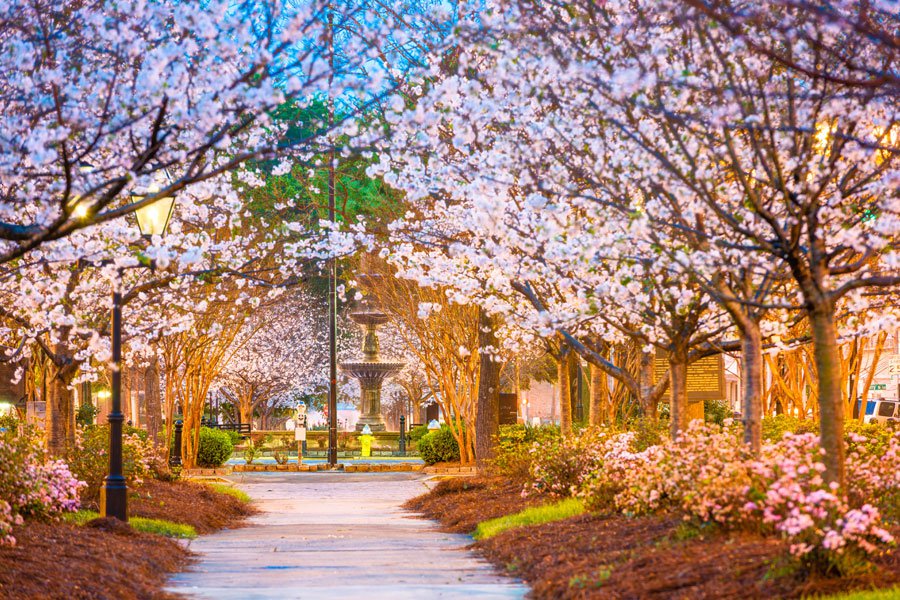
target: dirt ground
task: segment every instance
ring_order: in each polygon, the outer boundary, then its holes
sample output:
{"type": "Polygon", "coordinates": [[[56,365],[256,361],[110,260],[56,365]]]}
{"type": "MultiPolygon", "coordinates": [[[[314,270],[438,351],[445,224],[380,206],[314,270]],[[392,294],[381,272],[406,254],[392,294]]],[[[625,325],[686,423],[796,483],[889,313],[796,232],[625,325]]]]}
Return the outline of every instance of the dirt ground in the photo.
{"type": "MultiPolygon", "coordinates": [[[[786,563],[787,546],[780,540],[747,533],[713,531],[701,534],[681,526],[677,516],[636,518],[584,515],[557,522],[510,530],[488,540],[476,542],[473,547],[500,568],[530,583],[535,598],[604,598],[615,599],[792,598],[857,589],[892,587],[900,582],[900,558],[893,552],[878,558],[869,570],[848,578],[809,576],[786,563]]],[[[526,504],[515,484],[486,480],[457,480],[441,484],[431,493],[411,501],[408,507],[439,521],[450,532],[472,532],[479,521],[515,512],[526,504]]]]}
{"type": "Polygon", "coordinates": [[[13,547],[0,547],[0,597],[11,599],[130,599],[175,598],[159,591],[170,573],[183,569],[189,563],[191,555],[181,544],[163,537],[139,533],[125,526],[100,528],[56,523],[27,522],[13,531],[18,543],[13,547]]]}
{"type": "MultiPolygon", "coordinates": [[[[140,533],[113,519],[98,519],[83,527],[57,522],[48,523],[29,521],[13,530],[18,543],[13,547],[0,546],[0,598],[17,600],[52,599],[111,599],[120,600],[177,598],[160,591],[170,574],[185,569],[193,555],[180,543],[160,536],[140,533]]],[[[199,484],[187,482],[164,482],[152,480],[130,490],[129,515],[163,519],[193,525],[200,534],[228,527],[237,527],[254,509],[232,497],[219,493],[199,484]]]]}
{"type": "Polygon", "coordinates": [[[495,479],[459,477],[442,480],[430,493],[415,498],[406,503],[405,508],[422,513],[429,518],[438,520],[447,531],[458,533],[471,533],[480,521],[516,512],[536,503],[535,499],[526,499],[521,496],[521,485],[502,479],[495,479]]]}

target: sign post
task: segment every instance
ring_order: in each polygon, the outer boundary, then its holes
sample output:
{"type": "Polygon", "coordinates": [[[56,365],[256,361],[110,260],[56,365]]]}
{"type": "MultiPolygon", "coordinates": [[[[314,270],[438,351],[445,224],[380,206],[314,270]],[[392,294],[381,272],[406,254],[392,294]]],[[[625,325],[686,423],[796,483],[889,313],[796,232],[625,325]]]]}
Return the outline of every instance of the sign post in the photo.
{"type": "MultiPolygon", "coordinates": [[[[722,354],[717,354],[696,361],[688,366],[686,382],[688,399],[688,415],[694,414],[703,415],[703,400],[726,400],[724,362],[722,354]]],[[[665,376],[669,368],[667,356],[664,351],[657,351],[654,367],[654,384],[665,376]]],[[[671,391],[667,392],[662,398],[666,401],[671,401],[671,391]]]]}
{"type": "Polygon", "coordinates": [[[305,404],[301,403],[298,407],[295,422],[295,427],[294,431],[295,435],[295,441],[297,442],[298,454],[297,464],[302,465],[302,450],[303,444],[306,440],[307,436],[307,417],[306,412],[307,408],[305,404]]]}

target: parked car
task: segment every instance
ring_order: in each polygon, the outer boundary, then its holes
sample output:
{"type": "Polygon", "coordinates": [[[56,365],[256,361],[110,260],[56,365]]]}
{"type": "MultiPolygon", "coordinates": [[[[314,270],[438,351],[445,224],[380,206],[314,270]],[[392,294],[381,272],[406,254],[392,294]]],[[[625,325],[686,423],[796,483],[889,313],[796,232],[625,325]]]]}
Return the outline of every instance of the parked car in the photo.
{"type": "Polygon", "coordinates": [[[883,422],[881,423],[900,421],[900,402],[894,400],[876,399],[867,401],[864,422],[883,422]]]}

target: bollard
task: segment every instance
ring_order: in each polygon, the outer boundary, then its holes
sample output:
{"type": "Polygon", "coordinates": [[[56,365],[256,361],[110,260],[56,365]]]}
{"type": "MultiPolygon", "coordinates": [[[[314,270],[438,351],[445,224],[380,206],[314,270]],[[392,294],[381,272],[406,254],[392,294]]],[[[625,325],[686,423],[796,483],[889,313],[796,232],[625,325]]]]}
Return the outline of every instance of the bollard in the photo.
{"type": "Polygon", "coordinates": [[[181,420],[177,420],[174,425],[174,446],[172,454],[169,461],[169,466],[172,468],[180,468],[182,465],[182,457],[181,453],[182,437],[183,424],[181,420]]]}
{"type": "Polygon", "coordinates": [[[406,419],[405,415],[400,415],[399,420],[400,425],[399,426],[400,430],[399,437],[399,451],[402,456],[406,456],[406,419]]]}

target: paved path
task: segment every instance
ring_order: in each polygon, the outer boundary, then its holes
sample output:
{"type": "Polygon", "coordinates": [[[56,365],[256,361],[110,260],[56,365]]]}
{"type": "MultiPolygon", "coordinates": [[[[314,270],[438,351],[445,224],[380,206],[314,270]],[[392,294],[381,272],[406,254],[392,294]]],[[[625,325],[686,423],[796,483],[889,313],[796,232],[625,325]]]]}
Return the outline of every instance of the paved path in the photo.
{"type": "Polygon", "coordinates": [[[422,475],[415,473],[251,473],[237,479],[239,485],[253,497],[263,512],[246,527],[197,538],[189,547],[203,556],[191,571],[174,576],[169,589],[195,597],[223,599],[313,598],[328,599],[348,598],[401,600],[417,598],[522,598],[528,587],[495,573],[489,564],[464,549],[472,540],[467,536],[439,532],[432,522],[414,518],[400,508],[405,500],[426,491],[422,475]]]}

